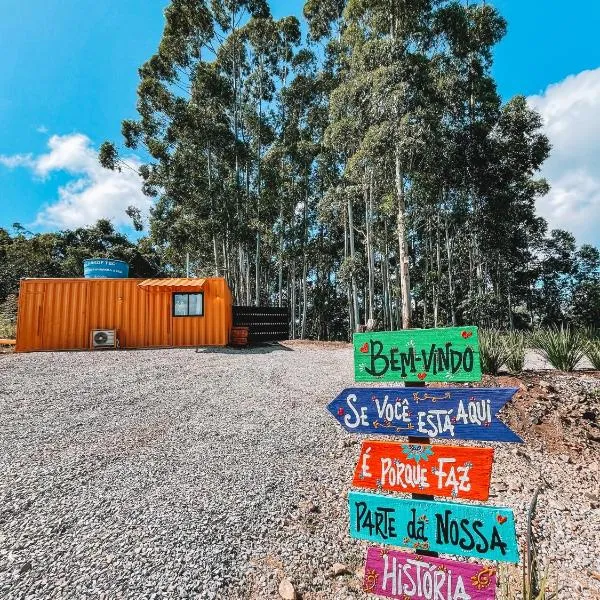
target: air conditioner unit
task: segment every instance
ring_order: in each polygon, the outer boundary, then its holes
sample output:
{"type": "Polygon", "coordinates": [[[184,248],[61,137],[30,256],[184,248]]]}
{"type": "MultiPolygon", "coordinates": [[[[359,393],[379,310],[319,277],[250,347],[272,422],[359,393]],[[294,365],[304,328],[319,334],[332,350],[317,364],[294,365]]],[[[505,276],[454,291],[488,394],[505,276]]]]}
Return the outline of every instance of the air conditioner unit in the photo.
{"type": "Polygon", "coordinates": [[[116,330],[109,330],[95,329],[91,331],[91,346],[93,349],[112,348],[116,348],[118,345],[117,334],[116,330]]]}

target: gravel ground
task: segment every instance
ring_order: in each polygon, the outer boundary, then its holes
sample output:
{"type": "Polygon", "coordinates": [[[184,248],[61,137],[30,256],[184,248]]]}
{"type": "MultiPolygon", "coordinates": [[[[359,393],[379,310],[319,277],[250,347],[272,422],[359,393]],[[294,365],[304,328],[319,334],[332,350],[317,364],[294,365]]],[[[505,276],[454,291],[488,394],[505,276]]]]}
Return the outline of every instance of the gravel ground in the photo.
{"type": "MultiPolygon", "coordinates": [[[[91,598],[200,598],[249,599],[278,598],[279,583],[287,577],[304,600],[365,598],[359,577],[367,544],[348,538],[346,493],[360,446],[358,438],[344,433],[323,408],[328,401],[353,382],[352,355],[348,346],[291,345],[242,351],[185,349],[86,353],[44,353],[0,356],[0,599],[91,598]],[[349,574],[332,575],[334,562],[347,566],[349,574]]],[[[511,409],[508,415],[528,437],[526,446],[497,445],[491,502],[515,508],[518,531],[522,540],[526,511],[538,483],[545,481],[535,522],[543,553],[564,588],[561,598],[600,598],[600,522],[598,444],[586,441],[550,451],[521,412],[511,409]]],[[[589,376],[581,386],[598,390],[598,380],[589,376]]]]}

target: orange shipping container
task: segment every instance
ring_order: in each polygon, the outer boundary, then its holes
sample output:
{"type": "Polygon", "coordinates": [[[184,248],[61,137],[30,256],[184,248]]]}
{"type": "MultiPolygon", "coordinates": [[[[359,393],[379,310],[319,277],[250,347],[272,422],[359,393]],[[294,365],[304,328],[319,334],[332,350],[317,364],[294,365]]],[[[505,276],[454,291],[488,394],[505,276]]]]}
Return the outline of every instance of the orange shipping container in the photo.
{"type": "Polygon", "coordinates": [[[232,296],[224,278],[178,278],[167,279],[22,279],[20,285],[17,328],[16,351],[61,350],[90,349],[91,345],[91,331],[97,329],[116,330],[120,348],[178,347],[189,346],[223,346],[228,343],[232,322],[232,296]]]}

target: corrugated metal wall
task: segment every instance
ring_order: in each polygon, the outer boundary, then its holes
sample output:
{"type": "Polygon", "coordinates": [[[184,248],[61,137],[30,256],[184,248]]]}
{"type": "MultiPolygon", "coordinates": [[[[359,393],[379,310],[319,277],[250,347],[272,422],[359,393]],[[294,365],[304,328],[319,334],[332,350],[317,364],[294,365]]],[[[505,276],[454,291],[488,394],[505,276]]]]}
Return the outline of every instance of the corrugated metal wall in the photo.
{"type": "Polygon", "coordinates": [[[204,296],[204,317],[173,317],[172,312],[172,296],[174,292],[195,292],[190,286],[163,288],[141,288],[139,279],[22,279],[20,288],[16,351],[21,352],[41,350],[84,349],[90,347],[90,333],[92,329],[119,329],[120,347],[133,348],[177,346],[227,345],[230,336],[232,296],[223,278],[210,278],[205,280],[202,289],[204,296]]]}

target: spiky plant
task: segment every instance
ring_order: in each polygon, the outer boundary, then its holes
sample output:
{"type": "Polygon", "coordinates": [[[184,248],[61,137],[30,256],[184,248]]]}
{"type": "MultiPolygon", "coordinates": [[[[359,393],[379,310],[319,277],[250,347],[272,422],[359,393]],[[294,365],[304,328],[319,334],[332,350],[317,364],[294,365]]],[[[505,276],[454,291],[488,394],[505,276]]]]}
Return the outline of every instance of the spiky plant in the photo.
{"type": "Polygon", "coordinates": [[[578,364],[585,355],[588,344],[587,337],[583,331],[561,326],[538,330],[534,335],[532,339],[533,345],[550,363],[554,367],[559,370],[569,372],[574,371],[578,364]]]}
{"type": "Polygon", "coordinates": [[[523,371],[525,360],[525,355],[528,337],[524,332],[517,331],[513,331],[506,334],[504,339],[507,357],[506,360],[506,364],[510,371],[515,374],[521,373],[523,371]]]}
{"type": "Polygon", "coordinates": [[[595,370],[600,370],[600,340],[596,339],[588,341],[588,342],[585,354],[589,360],[595,370]]]}
{"type": "Polygon", "coordinates": [[[497,329],[479,329],[479,336],[480,358],[483,373],[493,375],[497,375],[501,367],[506,363],[507,357],[507,353],[506,346],[503,340],[502,335],[497,329]]]}

